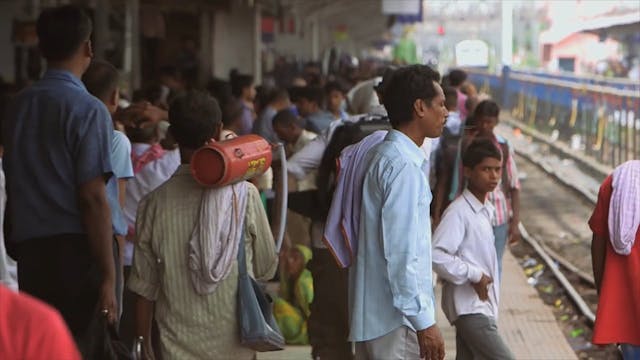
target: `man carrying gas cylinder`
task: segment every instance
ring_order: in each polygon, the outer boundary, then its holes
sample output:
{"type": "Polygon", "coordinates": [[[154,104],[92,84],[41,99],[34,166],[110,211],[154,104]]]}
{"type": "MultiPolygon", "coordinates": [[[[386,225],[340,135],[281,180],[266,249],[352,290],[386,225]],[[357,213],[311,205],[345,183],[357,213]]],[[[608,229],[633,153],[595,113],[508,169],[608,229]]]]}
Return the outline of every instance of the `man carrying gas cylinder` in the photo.
{"type": "Polygon", "coordinates": [[[169,111],[170,132],[180,146],[181,165],[170,179],[151,193],[140,203],[136,224],[137,240],[128,288],[137,294],[136,315],[136,335],[143,338],[144,357],[152,358],[150,337],[152,317],[157,320],[163,359],[254,359],[254,350],[239,345],[237,314],[238,264],[237,255],[240,242],[244,241],[248,273],[258,280],[267,280],[274,276],[278,260],[270,226],[257,189],[253,185],[238,178],[231,178],[214,188],[206,188],[194,179],[190,166],[194,152],[219,136],[222,126],[220,109],[216,100],[205,93],[192,91],[174,100],[169,111]]]}

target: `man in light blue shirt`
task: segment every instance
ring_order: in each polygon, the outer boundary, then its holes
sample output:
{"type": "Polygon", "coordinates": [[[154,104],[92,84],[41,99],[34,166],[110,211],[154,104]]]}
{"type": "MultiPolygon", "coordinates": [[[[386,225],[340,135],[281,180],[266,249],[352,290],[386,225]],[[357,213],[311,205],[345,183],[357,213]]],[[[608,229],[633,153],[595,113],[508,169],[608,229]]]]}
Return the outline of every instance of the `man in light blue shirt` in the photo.
{"type": "MultiPolygon", "coordinates": [[[[116,298],[118,302],[119,314],[123,311],[122,302],[124,283],[122,263],[125,242],[124,238],[128,230],[123,211],[127,180],[134,176],[131,157],[131,144],[124,132],[113,130],[111,150],[111,159],[113,175],[106,184],[106,194],[110,209],[114,235],[117,245],[114,250],[114,259],[116,267],[116,298]]],[[[88,92],[103,102],[113,117],[117,110],[120,97],[118,84],[119,76],[117,69],[111,64],[105,61],[94,60],[83,75],[82,80],[88,92]]]]}
{"type": "Polygon", "coordinates": [[[369,151],[364,161],[371,164],[364,179],[357,249],[353,249],[356,259],[350,270],[349,308],[350,318],[350,340],[356,342],[356,359],[388,359],[393,358],[439,360],[444,359],[444,343],[435,322],[435,303],[432,283],[430,208],[431,195],[425,171],[428,161],[420,147],[426,137],[435,138],[441,135],[447,113],[443,91],[439,84],[439,74],[425,65],[415,65],[398,69],[385,87],[384,103],[393,128],[381,143],[369,151]]]}

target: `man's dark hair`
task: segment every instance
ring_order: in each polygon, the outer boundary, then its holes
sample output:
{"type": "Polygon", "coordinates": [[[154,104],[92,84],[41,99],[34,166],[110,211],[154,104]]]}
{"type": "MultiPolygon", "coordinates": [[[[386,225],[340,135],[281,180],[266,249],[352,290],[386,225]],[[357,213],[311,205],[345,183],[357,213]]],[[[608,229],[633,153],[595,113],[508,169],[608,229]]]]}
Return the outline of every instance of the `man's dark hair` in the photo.
{"type": "Polygon", "coordinates": [[[132,97],[132,102],[134,103],[143,101],[147,101],[153,104],[155,104],[161,101],[163,96],[163,87],[159,84],[150,84],[150,85],[141,89],[135,90],[132,97]]]}
{"type": "Polygon", "coordinates": [[[174,66],[170,65],[166,65],[161,67],[158,69],[158,76],[161,77],[172,77],[177,79],[181,78],[181,74],[178,68],[174,66]]]}
{"type": "Polygon", "coordinates": [[[211,96],[212,96],[221,104],[225,104],[229,102],[233,97],[231,91],[231,87],[230,83],[224,80],[217,78],[211,78],[207,85],[207,90],[211,96]]]}
{"type": "Polygon", "coordinates": [[[265,104],[270,104],[277,101],[281,101],[288,100],[289,98],[289,94],[286,89],[273,88],[273,89],[268,90],[266,94],[265,95],[265,100],[266,100],[265,104]]]}
{"type": "Polygon", "coordinates": [[[442,88],[451,86],[449,76],[451,75],[447,74],[443,76],[441,80],[441,86],[444,87],[442,88]]]}
{"type": "Polygon", "coordinates": [[[61,61],[68,60],[80,47],[85,41],[89,40],[92,30],[92,22],[88,15],[79,7],[70,5],[46,9],[42,11],[37,21],[36,29],[39,41],[39,48],[44,58],[49,61],[61,61]]]}
{"type": "Polygon", "coordinates": [[[287,89],[287,91],[289,95],[291,101],[295,103],[300,99],[300,95],[304,90],[307,86],[293,86],[287,89]]]}
{"type": "Polygon", "coordinates": [[[242,95],[242,90],[250,86],[254,83],[254,78],[252,75],[244,74],[240,73],[235,69],[230,72],[230,80],[232,96],[239,97],[242,95]]]}
{"type": "Polygon", "coordinates": [[[171,133],[180,147],[194,149],[200,148],[202,146],[216,135],[216,131],[220,128],[222,115],[217,101],[207,93],[195,90],[190,90],[183,95],[179,96],[170,104],[169,115],[170,129],[171,133]]]}
{"type": "Polygon", "coordinates": [[[324,100],[324,93],[322,87],[312,86],[309,86],[302,88],[298,94],[298,99],[305,99],[310,102],[313,102],[321,106],[324,100]]]}
{"type": "Polygon", "coordinates": [[[125,132],[127,136],[132,143],[149,143],[154,142],[158,140],[158,127],[154,126],[142,128],[135,127],[125,126],[125,132]]]}
{"type": "Polygon", "coordinates": [[[393,66],[389,66],[384,69],[384,70],[382,74],[382,79],[378,84],[374,86],[374,90],[380,95],[384,95],[384,89],[385,85],[389,84],[394,73],[398,68],[399,67],[393,66]]]}
{"type": "Polygon", "coordinates": [[[448,76],[449,81],[449,85],[453,87],[457,87],[461,85],[465,82],[467,78],[467,74],[465,71],[457,69],[453,69],[455,70],[451,70],[448,76]]]}
{"type": "Polygon", "coordinates": [[[486,116],[491,117],[499,117],[500,109],[496,102],[492,100],[482,100],[476,107],[473,116],[477,119],[479,119],[486,116]]]}
{"type": "Polygon", "coordinates": [[[118,85],[119,75],[117,69],[111,64],[105,61],[99,60],[93,60],[88,68],[82,77],[82,80],[89,93],[102,100],[108,100],[112,93],[117,89],[118,85]]]}
{"type": "Polygon", "coordinates": [[[412,65],[400,68],[394,72],[389,83],[384,85],[384,92],[383,103],[387,111],[391,123],[394,128],[403,123],[410,122],[413,120],[414,102],[419,99],[424,100],[430,107],[432,101],[437,95],[436,84],[440,79],[439,73],[428,66],[424,65],[412,65]]]}
{"type": "Polygon", "coordinates": [[[364,138],[366,134],[358,124],[346,122],[345,124],[336,128],[325,150],[320,164],[318,168],[318,174],[316,179],[317,191],[317,204],[319,220],[325,221],[329,211],[335,188],[337,181],[337,171],[336,162],[344,148],[350,145],[358,142],[364,138]]]}
{"type": "Polygon", "coordinates": [[[241,117],[243,113],[243,105],[241,100],[237,99],[230,99],[229,101],[223,104],[222,109],[222,121],[224,126],[227,127],[231,125],[241,117]]]}
{"type": "Polygon", "coordinates": [[[274,127],[277,125],[285,127],[296,125],[300,127],[304,127],[301,120],[289,109],[283,109],[276,114],[273,118],[272,123],[274,127]]]}
{"type": "Polygon", "coordinates": [[[331,92],[336,91],[341,92],[344,96],[346,93],[345,88],[340,82],[336,81],[331,81],[326,84],[324,88],[326,96],[327,95],[328,96],[331,92]]]}
{"type": "Polygon", "coordinates": [[[466,110],[467,110],[467,114],[472,115],[479,102],[478,100],[479,100],[478,96],[468,96],[466,100],[464,105],[466,110]]]}
{"type": "Polygon", "coordinates": [[[493,158],[498,160],[502,160],[502,155],[500,149],[498,149],[491,139],[484,138],[476,139],[466,148],[463,154],[462,160],[463,166],[469,168],[473,168],[482,162],[485,158],[493,158]]]}
{"type": "Polygon", "coordinates": [[[450,86],[445,86],[444,85],[443,90],[445,97],[445,104],[448,110],[456,107],[458,98],[456,89],[450,86]]]}

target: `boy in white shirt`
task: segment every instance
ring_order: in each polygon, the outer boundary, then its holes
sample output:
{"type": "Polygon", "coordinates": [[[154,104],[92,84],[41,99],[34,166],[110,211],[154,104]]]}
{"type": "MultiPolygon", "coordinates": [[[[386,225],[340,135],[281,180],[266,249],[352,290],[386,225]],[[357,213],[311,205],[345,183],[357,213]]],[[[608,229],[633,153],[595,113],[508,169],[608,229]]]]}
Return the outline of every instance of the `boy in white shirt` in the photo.
{"type": "Polygon", "coordinates": [[[499,281],[498,263],[494,243],[493,227],[491,221],[495,211],[486,195],[495,189],[501,177],[501,151],[489,140],[481,139],[475,141],[468,147],[463,156],[464,175],[468,180],[468,186],[460,196],[450,204],[434,234],[433,249],[433,260],[434,270],[444,281],[442,296],[442,307],[447,318],[456,328],[456,359],[514,359],[513,355],[498,333],[496,322],[498,317],[499,281]]]}

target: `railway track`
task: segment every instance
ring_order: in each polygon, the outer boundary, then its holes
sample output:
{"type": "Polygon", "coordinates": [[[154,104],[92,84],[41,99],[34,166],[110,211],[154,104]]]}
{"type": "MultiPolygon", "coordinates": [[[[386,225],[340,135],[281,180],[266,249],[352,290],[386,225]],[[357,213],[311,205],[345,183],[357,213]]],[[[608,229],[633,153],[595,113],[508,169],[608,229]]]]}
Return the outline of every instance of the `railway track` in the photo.
{"type": "Polygon", "coordinates": [[[594,311],[597,306],[597,302],[590,301],[580,293],[587,289],[595,292],[595,283],[594,278],[580,270],[563,257],[551,250],[528,233],[521,222],[519,226],[522,238],[534,249],[536,253],[544,262],[547,268],[551,270],[555,278],[565,290],[568,296],[579,310],[582,316],[586,318],[591,326],[595,323],[595,315],[594,311]]]}

